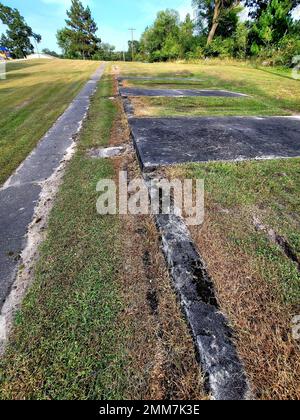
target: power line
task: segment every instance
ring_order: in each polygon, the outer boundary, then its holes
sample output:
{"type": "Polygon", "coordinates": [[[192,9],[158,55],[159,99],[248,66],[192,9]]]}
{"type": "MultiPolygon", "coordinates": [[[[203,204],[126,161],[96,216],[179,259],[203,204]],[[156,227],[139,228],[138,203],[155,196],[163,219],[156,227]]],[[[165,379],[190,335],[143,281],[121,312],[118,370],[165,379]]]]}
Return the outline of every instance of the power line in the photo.
{"type": "Polygon", "coordinates": [[[131,33],[132,42],[131,46],[132,48],[132,61],[134,61],[134,31],[136,31],[136,29],[132,28],[129,29],[129,30],[131,33]]]}

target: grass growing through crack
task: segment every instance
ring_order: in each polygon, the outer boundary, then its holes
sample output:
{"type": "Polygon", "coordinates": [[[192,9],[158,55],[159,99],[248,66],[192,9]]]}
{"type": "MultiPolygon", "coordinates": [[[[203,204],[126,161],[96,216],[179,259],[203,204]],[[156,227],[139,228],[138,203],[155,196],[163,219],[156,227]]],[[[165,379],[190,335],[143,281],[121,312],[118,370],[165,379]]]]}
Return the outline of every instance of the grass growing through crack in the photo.
{"type": "Polygon", "coordinates": [[[0,169],[0,185],[4,182],[33,149],[41,138],[64,111],[92,74],[99,66],[99,62],[63,60],[33,60],[29,62],[13,63],[7,63],[7,80],[0,80],[0,169]]]}
{"type": "Polygon", "coordinates": [[[108,161],[86,159],[85,149],[95,144],[102,145],[107,144],[116,111],[115,105],[105,97],[112,93],[112,82],[107,79],[100,82],[100,89],[94,98],[88,120],[82,132],[80,146],[67,171],[64,182],[50,219],[48,237],[42,248],[33,286],[25,300],[22,309],[18,315],[14,333],[5,358],[1,360],[0,395],[1,399],[117,399],[123,397],[123,364],[126,351],[119,344],[126,333],[125,329],[118,328],[117,317],[123,307],[116,279],[120,260],[118,229],[118,218],[97,216],[95,207],[97,198],[96,184],[100,179],[114,176],[113,165],[108,161]]]}

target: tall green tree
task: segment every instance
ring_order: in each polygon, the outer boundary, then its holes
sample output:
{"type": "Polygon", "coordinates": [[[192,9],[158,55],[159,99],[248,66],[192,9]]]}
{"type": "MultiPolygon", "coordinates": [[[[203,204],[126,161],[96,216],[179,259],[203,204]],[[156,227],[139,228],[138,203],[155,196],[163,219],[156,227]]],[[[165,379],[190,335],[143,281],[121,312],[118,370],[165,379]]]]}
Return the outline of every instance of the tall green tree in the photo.
{"type": "Polygon", "coordinates": [[[174,59],[179,57],[180,53],[179,39],[180,27],[180,17],[178,11],[171,9],[166,9],[168,10],[158,12],[157,17],[153,25],[147,28],[143,34],[141,40],[141,50],[150,61],[165,61],[169,59],[174,59]]]}
{"type": "Polygon", "coordinates": [[[0,44],[6,47],[10,50],[11,54],[14,58],[26,58],[26,56],[34,52],[34,47],[31,41],[33,38],[38,44],[41,40],[41,35],[34,33],[32,28],[26,23],[24,18],[17,9],[13,9],[4,5],[0,2],[0,21],[8,27],[4,35],[3,33],[0,39],[0,44]]]}
{"type": "MultiPolygon", "coordinates": [[[[257,19],[262,15],[262,13],[266,11],[271,2],[271,0],[245,0],[244,2],[247,7],[249,8],[250,16],[251,17],[256,20],[257,19]]],[[[300,0],[291,0],[291,10],[295,9],[299,4],[300,6],[300,0]]]]}
{"type": "Polygon", "coordinates": [[[101,40],[97,35],[98,28],[96,23],[92,16],[89,6],[85,8],[79,0],[72,0],[71,8],[67,12],[66,27],[59,31],[58,30],[57,37],[58,44],[62,49],[66,57],[74,58],[91,59],[100,49],[101,40]]]}
{"type": "Polygon", "coordinates": [[[241,10],[241,0],[193,0],[193,4],[198,18],[198,27],[202,33],[203,32],[207,31],[207,45],[211,44],[215,36],[231,37],[236,30],[239,19],[238,15],[241,10]]]}
{"type": "Polygon", "coordinates": [[[128,50],[126,54],[126,56],[132,60],[134,58],[140,53],[140,42],[136,40],[132,41],[133,40],[129,40],[128,43],[128,50]]]}
{"type": "Polygon", "coordinates": [[[185,20],[180,24],[179,39],[179,40],[183,55],[194,50],[196,47],[196,39],[194,35],[195,25],[195,24],[191,18],[190,14],[187,14],[185,20]]]}
{"type": "Polygon", "coordinates": [[[257,16],[252,25],[249,37],[250,41],[251,51],[254,55],[259,54],[260,48],[278,44],[281,39],[289,33],[293,23],[292,20],[292,11],[294,7],[294,2],[291,0],[270,0],[267,4],[259,5],[259,11],[256,9],[256,16],[257,16]]]}

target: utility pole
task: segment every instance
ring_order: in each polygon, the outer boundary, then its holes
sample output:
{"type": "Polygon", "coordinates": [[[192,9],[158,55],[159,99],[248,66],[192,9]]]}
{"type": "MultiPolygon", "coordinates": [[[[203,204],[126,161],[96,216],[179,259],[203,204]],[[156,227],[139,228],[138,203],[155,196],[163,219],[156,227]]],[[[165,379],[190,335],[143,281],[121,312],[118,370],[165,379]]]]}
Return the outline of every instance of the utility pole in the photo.
{"type": "Polygon", "coordinates": [[[134,31],[136,31],[136,29],[132,28],[130,28],[129,30],[131,33],[132,43],[131,47],[132,45],[132,61],[134,61],[134,31]]]}

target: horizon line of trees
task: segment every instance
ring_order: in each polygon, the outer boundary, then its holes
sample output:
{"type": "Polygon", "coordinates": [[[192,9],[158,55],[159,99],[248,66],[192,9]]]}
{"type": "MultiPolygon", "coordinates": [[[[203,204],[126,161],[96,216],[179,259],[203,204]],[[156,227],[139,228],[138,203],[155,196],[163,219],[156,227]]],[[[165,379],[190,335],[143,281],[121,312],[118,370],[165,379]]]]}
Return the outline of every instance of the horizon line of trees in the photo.
{"type": "MultiPolygon", "coordinates": [[[[147,27],[139,40],[128,42],[128,52],[117,52],[114,46],[102,42],[98,35],[98,27],[90,8],[84,6],[80,0],[71,0],[70,9],[66,11],[67,16],[65,27],[57,31],[57,42],[63,53],[59,54],[44,48],[44,53],[64,58],[96,60],[118,60],[123,59],[130,61],[134,51],[134,60],[152,62],[178,60],[197,60],[209,57],[230,57],[241,59],[252,57],[269,60],[270,64],[279,64],[290,66],[295,56],[300,55],[300,20],[293,18],[293,13],[300,4],[300,0],[191,0],[195,15],[195,19],[188,14],[182,22],[179,13],[173,9],[167,9],[159,12],[153,24],[147,27]],[[248,15],[248,19],[241,19],[241,13],[248,15]]],[[[0,1],[0,19],[9,29],[0,37],[0,45],[7,47],[14,58],[22,58],[35,51],[32,42],[39,44],[41,37],[32,30],[18,10],[5,6],[0,1]]]]}
{"type": "Polygon", "coordinates": [[[253,57],[268,60],[270,64],[279,64],[287,66],[291,65],[295,56],[300,55],[300,21],[293,18],[293,13],[300,4],[300,0],[192,0],[193,7],[195,12],[195,20],[188,14],[185,19],[181,22],[179,14],[176,10],[170,9],[158,12],[155,22],[150,26],[146,28],[139,41],[135,42],[135,60],[146,61],[150,62],[176,60],[195,60],[212,57],[245,59],[253,57]],[[248,13],[248,19],[241,19],[241,13],[248,13]]]}

